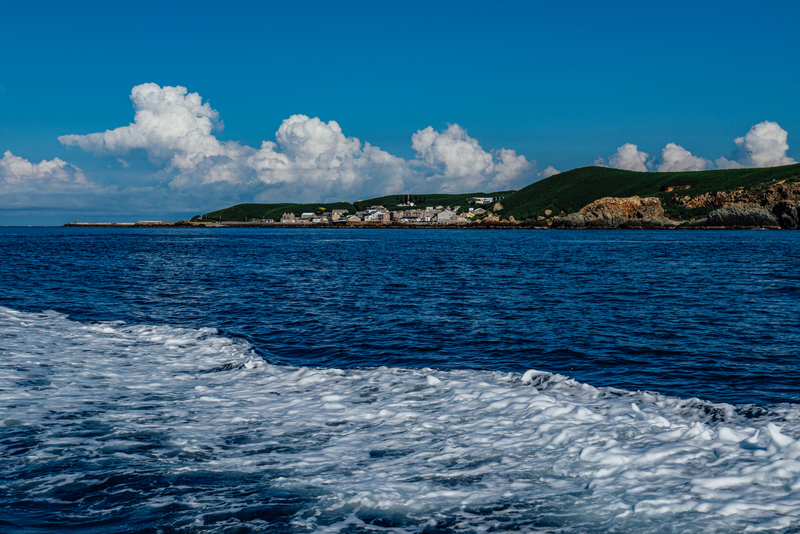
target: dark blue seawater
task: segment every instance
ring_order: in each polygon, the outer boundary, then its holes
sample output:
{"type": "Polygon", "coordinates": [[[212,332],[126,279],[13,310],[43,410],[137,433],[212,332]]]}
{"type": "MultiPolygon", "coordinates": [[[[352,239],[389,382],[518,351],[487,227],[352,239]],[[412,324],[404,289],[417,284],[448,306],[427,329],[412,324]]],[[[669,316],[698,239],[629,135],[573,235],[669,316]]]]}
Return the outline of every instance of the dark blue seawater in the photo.
{"type": "Polygon", "coordinates": [[[800,231],[589,231],[128,229],[0,228],[0,532],[588,532],[800,532],[800,231]]]}
{"type": "Polygon", "coordinates": [[[0,228],[0,305],[23,311],[56,310],[78,321],[111,321],[219,328],[225,335],[246,339],[270,362],[298,365],[346,367],[387,366],[524,371],[530,367],[564,374],[592,384],[734,403],[771,403],[800,400],[800,232],[450,231],[425,230],[151,230],[0,228]]]}

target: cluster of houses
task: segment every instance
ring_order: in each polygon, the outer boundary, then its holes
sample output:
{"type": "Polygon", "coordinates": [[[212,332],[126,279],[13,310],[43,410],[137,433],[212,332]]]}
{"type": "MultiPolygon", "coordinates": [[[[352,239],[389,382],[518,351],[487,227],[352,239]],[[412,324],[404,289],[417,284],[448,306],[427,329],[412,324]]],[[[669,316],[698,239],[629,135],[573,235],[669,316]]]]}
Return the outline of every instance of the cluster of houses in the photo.
{"type": "Polygon", "coordinates": [[[389,223],[393,222],[406,223],[441,223],[439,224],[466,222],[468,219],[457,213],[459,206],[452,207],[448,206],[427,207],[419,209],[391,211],[381,205],[370,207],[355,214],[349,214],[347,210],[336,209],[326,213],[319,214],[310,212],[301,214],[299,218],[292,213],[284,213],[280,222],[286,224],[317,224],[370,222],[377,223],[389,223]]]}
{"type": "MultiPolygon", "coordinates": [[[[299,217],[292,213],[284,213],[280,220],[281,224],[297,224],[370,223],[433,224],[463,224],[480,215],[485,214],[487,210],[481,207],[469,207],[466,212],[459,213],[461,206],[438,206],[418,207],[409,200],[405,203],[397,206],[412,208],[392,211],[380,205],[373,206],[350,215],[346,209],[335,209],[321,214],[312,212],[302,213],[299,217]]],[[[502,199],[502,197],[474,197],[469,199],[470,204],[478,205],[489,204],[502,199]]]]}

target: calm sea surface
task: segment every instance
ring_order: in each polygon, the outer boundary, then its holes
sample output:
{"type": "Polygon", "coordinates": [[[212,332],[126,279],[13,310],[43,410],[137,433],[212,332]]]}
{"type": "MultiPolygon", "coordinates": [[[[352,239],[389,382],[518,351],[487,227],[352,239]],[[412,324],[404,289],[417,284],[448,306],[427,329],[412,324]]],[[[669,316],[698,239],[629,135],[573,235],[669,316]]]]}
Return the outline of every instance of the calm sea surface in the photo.
{"type": "Polygon", "coordinates": [[[0,228],[0,531],[160,532],[739,532],[748,529],[800,531],[800,355],[800,231],[581,231],[132,229],[0,228]]]}

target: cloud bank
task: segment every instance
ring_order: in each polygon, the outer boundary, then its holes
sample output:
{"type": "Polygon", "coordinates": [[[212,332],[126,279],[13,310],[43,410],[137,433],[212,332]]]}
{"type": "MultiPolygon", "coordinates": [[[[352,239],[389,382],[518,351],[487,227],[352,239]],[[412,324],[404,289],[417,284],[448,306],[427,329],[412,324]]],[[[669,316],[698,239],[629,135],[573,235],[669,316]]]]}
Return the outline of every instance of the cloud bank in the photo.
{"type": "MultiPolygon", "coordinates": [[[[98,213],[124,213],[190,213],[240,202],[332,201],[394,194],[409,190],[432,192],[486,192],[519,188],[535,180],[560,173],[552,165],[538,171],[536,162],[508,148],[486,149],[459,124],[451,124],[441,131],[430,126],[417,130],[409,140],[415,156],[406,160],[346,134],[336,121],[296,114],[284,120],[273,136],[256,147],[217,138],[224,126],[217,111],[197,93],[189,93],[186,88],[144,83],[133,88],[130,96],[134,112],[132,123],[101,132],[59,136],[59,140],[65,147],[76,147],[99,158],[108,158],[116,174],[84,171],[59,158],[35,163],[6,151],[0,161],[0,210],[39,208],[43,206],[77,206],[98,213]],[[142,170],[136,160],[144,154],[155,169],[142,170]]],[[[734,139],[735,151],[713,161],[696,155],[677,143],[668,143],[655,158],[632,143],[625,143],[606,159],[598,158],[595,164],[642,172],[652,170],[668,172],[725,168],[774,166],[795,163],[788,155],[788,134],[775,122],[765,121],[753,126],[744,136],[734,139]]]]}
{"type": "Polygon", "coordinates": [[[713,162],[702,157],[696,156],[683,147],[674,143],[669,143],[662,149],[660,160],[657,162],[646,153],[638,150],[637,145],[627,143],[619,147],[615,153],[608,158],[608,165],[603,157],[594,160],[594,165],[644,172],[653,168],[660,172],[699,171],[699,170],[768,167],[795,164],[795,160],[788,156],[788,133],[775,122],[765,121],[753,126],[747,134],[734,140],[737,149],[730,159],[723,157],[718,158],[713,162]]]}
{"type": "Polygon", "coordinates": [[[81,189],[89,186],[85,176],[81,170],[58,158],[51,160],[44,160],[37,164],[23,158],[13,155],[10,151],[6,151],[0,161],[0,191],[6,193],[45,189],[81,189]]]}
{"type": "Polygon", "coordinates": [[[257,148],[219,140],[213,133],[222,129],[218,113],[196,93],[189,93],[185,87],[162,87],[148,82],[133,88],[131,98],[135,112],[134,120],[130,125],[99,133],[60,136],[59,141],[67,146],[76,146],[97,156],[123,156],[133,150],[144,150],[151,162],[161,165],[170,190],[196,189],[215,184],[218,191],[223,186],[257,201],[320,201],[388,194],[412,188],[446,192],[501,189],[523,186],[531,177],[536,165],[513,150],[502,148],[488,152],[458,124],[453,124],[441,133],[429,126],[412,134],[412,147],[418,155],[412,160],[404,160],[356,138],[346,136],[336,121],[327,122],[299,114],[285,119],[276,132],[274,141],[266,140],[257,148]]]}

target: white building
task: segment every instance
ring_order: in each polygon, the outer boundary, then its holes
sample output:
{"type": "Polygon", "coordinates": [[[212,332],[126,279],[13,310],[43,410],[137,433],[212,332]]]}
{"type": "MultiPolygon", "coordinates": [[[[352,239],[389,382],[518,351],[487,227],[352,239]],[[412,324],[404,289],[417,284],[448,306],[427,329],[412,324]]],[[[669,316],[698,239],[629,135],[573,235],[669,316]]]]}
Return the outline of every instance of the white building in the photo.
{"type": "Polygon", "coordinates": [[[437,213],[434,220],[438,223],[454,221],[457,217],[455,212],[450,210],[442,210],[437,213]]]}

